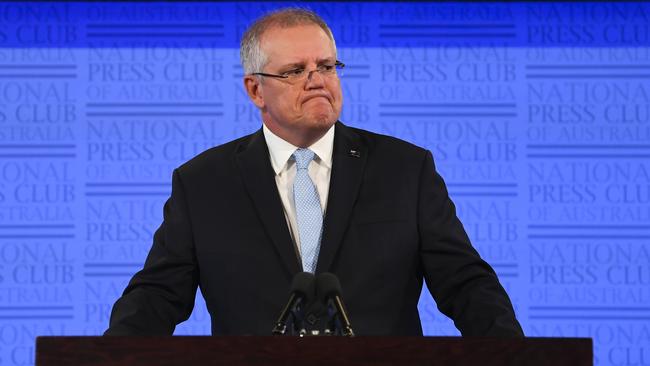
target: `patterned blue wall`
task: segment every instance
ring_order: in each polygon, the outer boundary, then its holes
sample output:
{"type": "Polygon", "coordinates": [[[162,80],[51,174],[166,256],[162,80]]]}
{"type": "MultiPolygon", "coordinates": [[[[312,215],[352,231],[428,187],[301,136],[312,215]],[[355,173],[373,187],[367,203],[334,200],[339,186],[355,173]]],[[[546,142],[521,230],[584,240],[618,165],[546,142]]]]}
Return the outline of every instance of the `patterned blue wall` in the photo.
{"type": "MultiPolygon", "coordinates": [[[[341,119],[348,124],[403,138],[432,151],[474,245],[494,267],[512,299],[527,336],[593,337],[596,365],[650,365],[650,5],[642,3],[380,3],[311,3],[305,4],[320,13],[333,27],[341,60],[348,65],[343,80],[345,103],[341,119]]],[[[169,191],[171,169],[203,150],[260,128],[259,116],[243,92],[238,54],[238,38],[251,20],[280,3],[6,3],[0,4],[0,365],[32,365],[36,335],[99,335],[107,326],[111,307],[133,273],[141,267],[169,191]]],[[[419,304],[424,328],[428,335],[458,334],[449,320],[440,315],[426,291],[419,304]]],[[[209,317],[200,298],[191,319],[177,328],[177,334],[209,334],[209,317]]]]}

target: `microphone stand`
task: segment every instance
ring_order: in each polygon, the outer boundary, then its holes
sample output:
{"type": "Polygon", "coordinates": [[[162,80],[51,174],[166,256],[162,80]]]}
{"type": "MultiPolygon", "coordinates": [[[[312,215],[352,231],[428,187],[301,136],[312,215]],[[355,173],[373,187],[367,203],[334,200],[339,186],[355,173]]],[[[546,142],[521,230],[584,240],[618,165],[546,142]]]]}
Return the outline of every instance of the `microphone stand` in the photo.
{"type": "Polygon", "coordinates": [[[351,327],[349,319],[344,311],[340,311],[343,309],[343,305],[339,296],[335,296],[327,300],[328,316],[329,319],[323,335],[330,335],[350,337],[354,337],[354,333],[351,327]]]}
{"type": "Polygon", "coordinates": [[[303,307],[303,299],[296,299],[296,295],[292,294],[289,301],[283,310],[279,320],[277,320],[272,332],[273,335],[287,335],[287,331],[289,331],[288,335],[301,335],[306,332],[303,325],[304,324],[303,307]]]}

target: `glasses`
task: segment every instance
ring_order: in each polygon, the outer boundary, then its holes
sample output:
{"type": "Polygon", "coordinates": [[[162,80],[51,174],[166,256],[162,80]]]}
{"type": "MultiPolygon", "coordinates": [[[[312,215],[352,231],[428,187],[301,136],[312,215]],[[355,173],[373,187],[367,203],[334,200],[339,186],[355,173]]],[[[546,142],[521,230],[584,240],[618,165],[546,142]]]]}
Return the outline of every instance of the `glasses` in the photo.
{"type": "Polygon", "coordinates": [[[316,69],[309,71],[303,68],[298,68],[286,71],[280,74],[274,74],[258,72],[256,73],[251,73],[251,75],[255,75],[278,78],[284,79],[292,83],[303,81],[306,79],[310,79],[313,72],[317,72],[324,77],[329,77],[342,74],[341,70],[345,67],[345,64],[337,60],[334,64],[324,64],[318,65],[316,69]]]}

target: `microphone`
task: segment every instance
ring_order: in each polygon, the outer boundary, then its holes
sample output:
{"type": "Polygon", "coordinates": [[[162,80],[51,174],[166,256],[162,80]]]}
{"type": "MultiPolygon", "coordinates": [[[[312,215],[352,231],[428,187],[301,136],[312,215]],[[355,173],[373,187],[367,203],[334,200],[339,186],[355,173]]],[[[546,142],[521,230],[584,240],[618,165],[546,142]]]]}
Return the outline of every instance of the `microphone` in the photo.
{"type": "Polygon", "coordinates": [[[303,305],[308,304],[314,296],[315,292],[314,277],[313,273],[301,272],[294,276],[291,287],[291,294],[287,303],[280,315],[272,331],[272,334],[277,335],[283,335],[286,333],[289,316],[293,316],[294,328],[301,319],[302,321],[302,315],[303,305]]]}
{"type": "MultiPolygon", "coordinates": [[[[316,284],[318,299],[327,305],[328,311],[330,314],[330,319],[334,321],[335,325],[335,332],[337,328],[343,336],[353,337],[354,333],[350,323],[349,318],[342,299],[342,292],[340,283],[335,274],[325,272],[319,275],[316,279],[316,284]]],[[[329,334],[333,333],[331,329],[326,329],[324,333],[329,334]]]]}

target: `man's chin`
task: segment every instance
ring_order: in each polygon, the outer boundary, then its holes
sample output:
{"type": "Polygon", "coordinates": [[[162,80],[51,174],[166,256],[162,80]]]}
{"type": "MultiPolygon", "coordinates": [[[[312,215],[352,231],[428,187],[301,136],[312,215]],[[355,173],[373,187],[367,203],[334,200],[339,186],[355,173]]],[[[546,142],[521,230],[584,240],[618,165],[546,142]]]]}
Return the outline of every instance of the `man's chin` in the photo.
{"type": "Polygon", "coordinates": [[[324,129],[328,129],[336,122],[337,118],[332,115],[331,113],[326,113],[328,114],[317,114],[310,117],[311,124],[324,129]]]}

